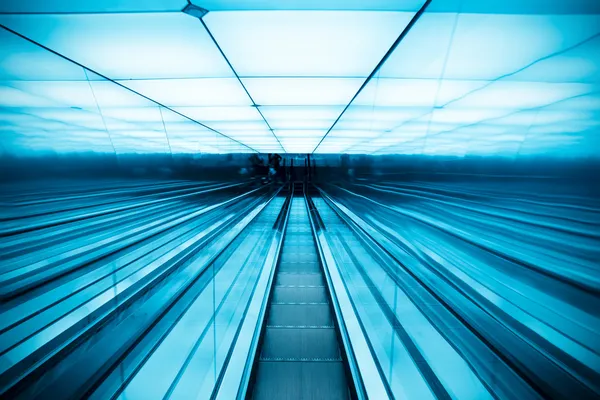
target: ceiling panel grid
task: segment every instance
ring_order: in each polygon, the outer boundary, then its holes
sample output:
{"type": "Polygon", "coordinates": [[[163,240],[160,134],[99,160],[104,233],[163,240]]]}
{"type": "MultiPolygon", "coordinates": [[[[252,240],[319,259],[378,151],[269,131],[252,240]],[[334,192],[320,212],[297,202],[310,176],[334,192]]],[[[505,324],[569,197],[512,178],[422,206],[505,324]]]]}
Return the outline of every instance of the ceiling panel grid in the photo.
{"type": "Polygon", "coordinates": [[[145,152],[259,152],[384,154],[495,155],[566,154],[576,156],[593,155],[600,132],[600,4],[588,1],[548,2],[529,0],[494,2],[467,0],[433,0],[369,81],[370,75],[424,3],[412,0],[234,1],[207,0],[197,4],[209,11],[201,20],[181,12],[186,2],[172,0],[71,2],[64,0],[2,3],[0,23],[32,41],[6,30],[0,30],[0,122],[3,148],[22,150],[145,152]]]}

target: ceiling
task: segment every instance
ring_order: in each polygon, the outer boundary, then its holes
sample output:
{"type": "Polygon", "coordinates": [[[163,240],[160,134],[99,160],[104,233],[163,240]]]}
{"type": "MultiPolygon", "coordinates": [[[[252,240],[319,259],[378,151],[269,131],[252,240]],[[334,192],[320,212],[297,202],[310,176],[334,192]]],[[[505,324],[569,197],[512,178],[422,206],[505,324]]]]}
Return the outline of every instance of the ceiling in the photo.
{"type": "Polygon", "coordinates": [[[220,153],[258,152],[514,156],[545,154],[581,157],[597,155],[600,143],[600,2],[523,0],[519,1],[434,0],[426,3],[422,0],[277,1],[273,0],[195,1],[196,8],[178,0],[123,1],[113,0],[78,1],[38,0],[0,4],[0,120],[0,142],[3,151],[21,153],[35,151],[79,152],[220,153]],[[198,19],[203,8],[209,12],[198,19]]]}

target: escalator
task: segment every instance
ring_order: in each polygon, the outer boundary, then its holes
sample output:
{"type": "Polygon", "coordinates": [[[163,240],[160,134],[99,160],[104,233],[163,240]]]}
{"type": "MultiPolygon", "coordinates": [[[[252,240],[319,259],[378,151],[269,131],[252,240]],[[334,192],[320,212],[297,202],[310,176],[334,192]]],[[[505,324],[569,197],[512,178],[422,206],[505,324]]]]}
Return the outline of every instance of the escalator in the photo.
{"type": "Polygon", "coordinates": [[[266,315],[263,323],[261,341],[258,348],[247,397],[254,399],[313,399],[317,398],[344,399],[355,397],[352,381],[348,376],[345,360],[334,319],[330,298],[312,231],[302,184],[296,183],[293,188],[289,216],[280,257],[274,278],[266,315]]]}

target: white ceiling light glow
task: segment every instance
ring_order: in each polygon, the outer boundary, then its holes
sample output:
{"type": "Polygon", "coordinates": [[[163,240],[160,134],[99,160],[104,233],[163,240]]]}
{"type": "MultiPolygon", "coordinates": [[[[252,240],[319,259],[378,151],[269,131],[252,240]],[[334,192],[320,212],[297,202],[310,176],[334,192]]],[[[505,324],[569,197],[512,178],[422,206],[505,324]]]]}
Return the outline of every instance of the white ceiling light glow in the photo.
{"type": "Polygon", "coordinates": [[[36,1],[0,5],[0,23],[8,28],[0,32],[0,139],[7,149],[22,150],[153,152],[253,152],[464,155],[557,154],[562,145],[568,154],[592,155],[600,127],[600,20],[598,8],[582,0],[567,3],[530,0],[509,0],[502,2],[433,0],[384,60],[385,56],[425,2],[376,0],[205,1],[198,4],[209,11],[201,20],[181,12],[187,2],[178,0],[122,1],[73,2],[36,1]]]}

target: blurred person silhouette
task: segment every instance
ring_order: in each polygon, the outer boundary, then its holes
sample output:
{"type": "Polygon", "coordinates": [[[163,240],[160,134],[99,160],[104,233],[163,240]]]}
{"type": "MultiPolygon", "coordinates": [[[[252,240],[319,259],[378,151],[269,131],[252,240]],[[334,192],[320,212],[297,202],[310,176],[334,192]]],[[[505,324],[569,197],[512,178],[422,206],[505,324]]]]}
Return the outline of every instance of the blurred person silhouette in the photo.
{"type": "Polygon", "coordinates": [[[268,155],[269,171],[269,181],[272,181],[278,178],[279,174],[279,169],[280,171],[282,157],[278,154],[273,154],[269,153],[268,155]]]}
{"type": "Polygon", "coordinates": [[[265,163],[262,157],[255,153],[250,156],[249,158],[252,168],[254,177],[260,178],[261,182],[266,183],[268,176],[268,167],[265,163]]]}

